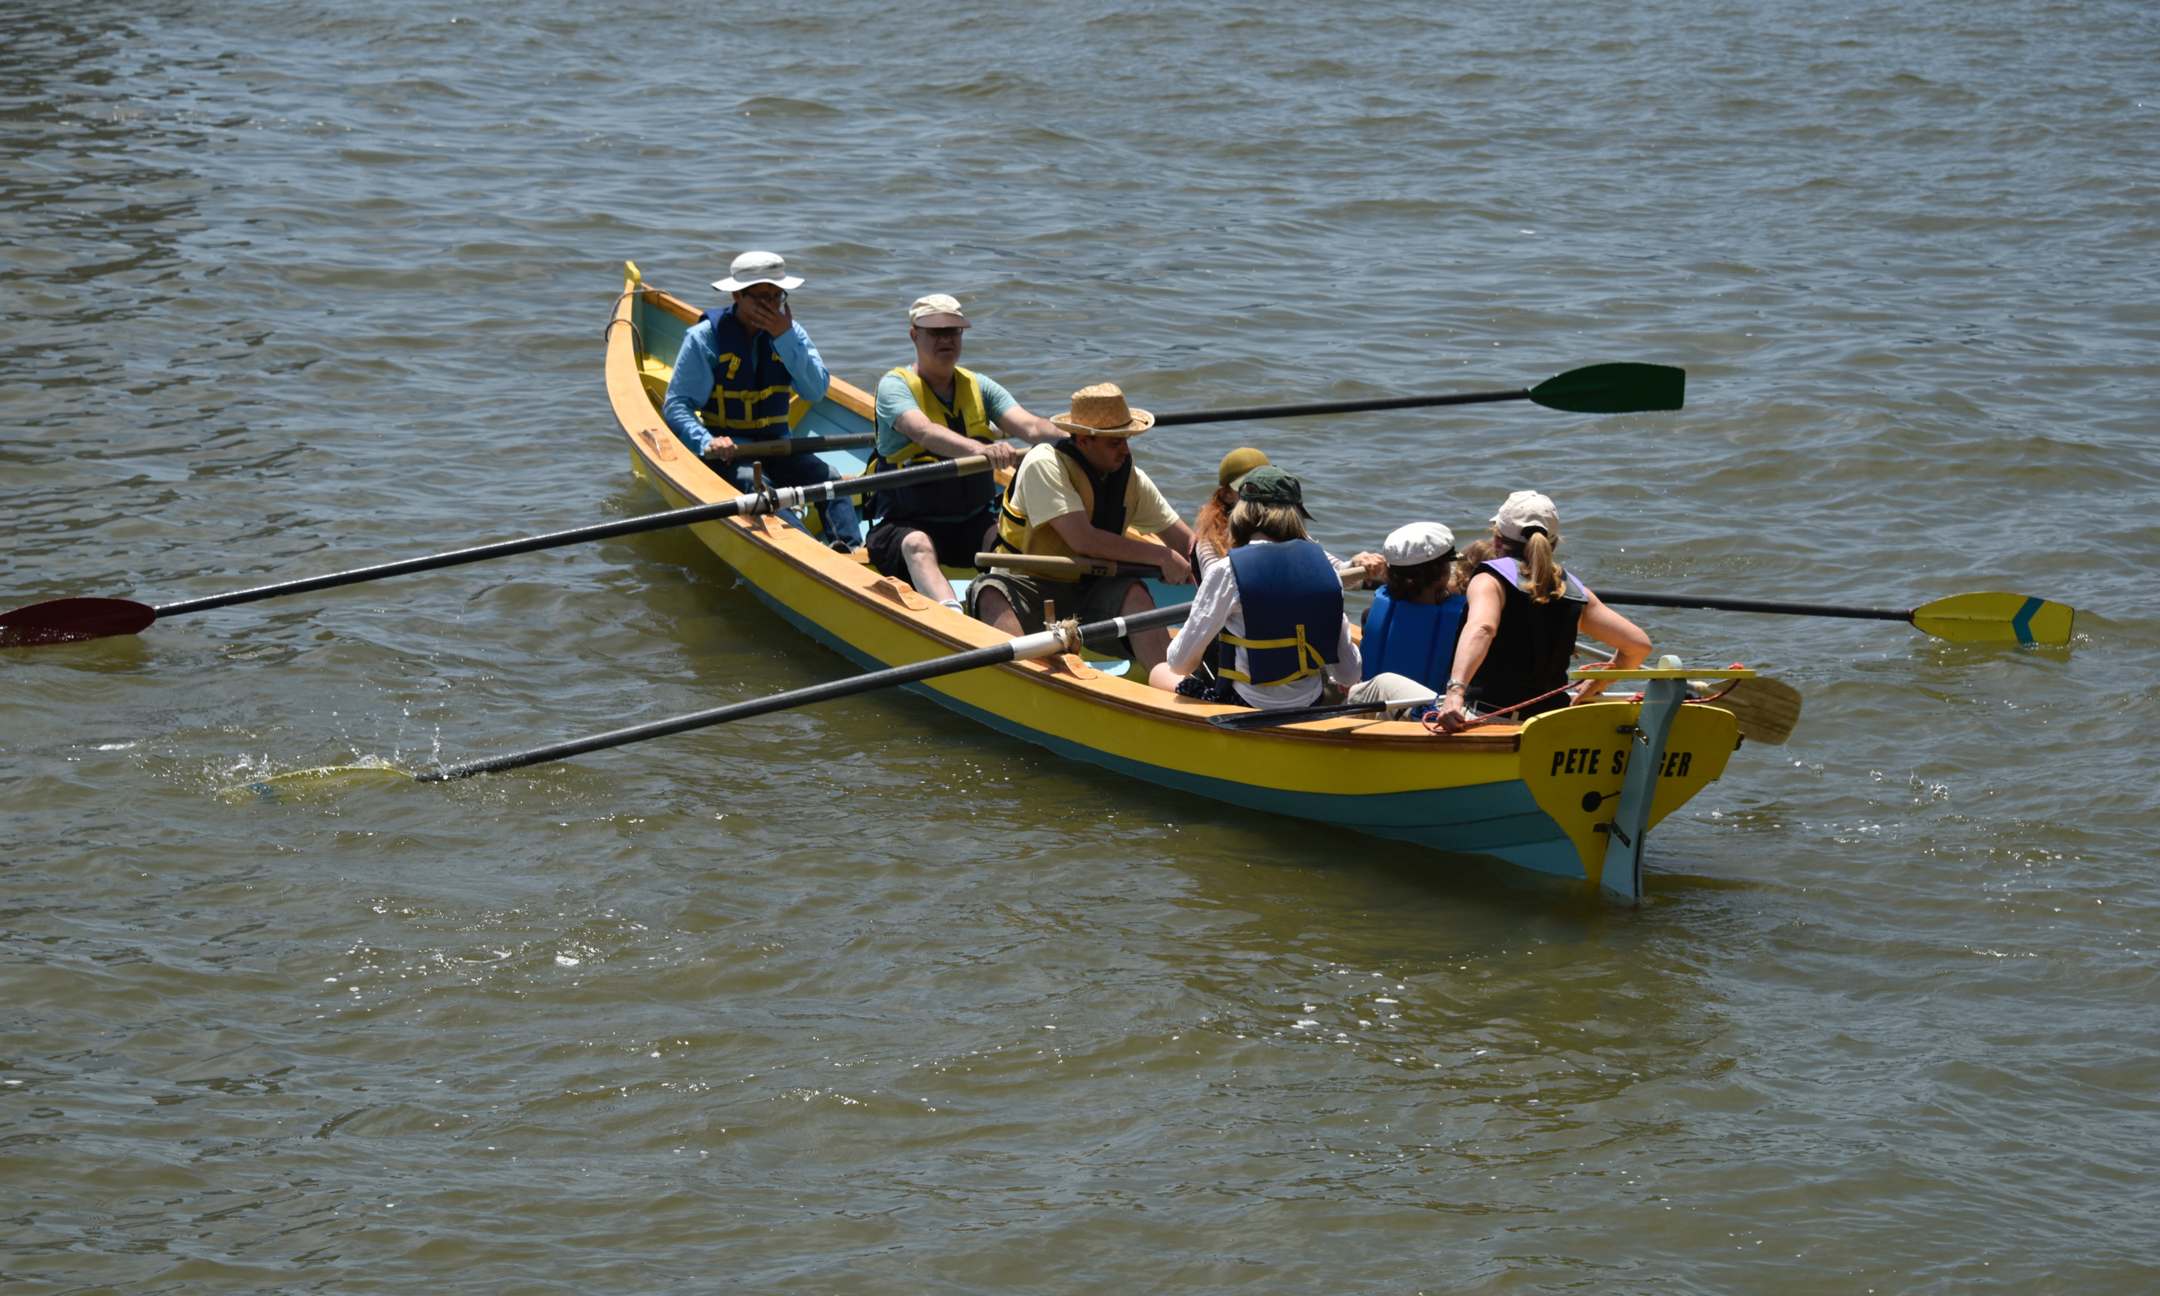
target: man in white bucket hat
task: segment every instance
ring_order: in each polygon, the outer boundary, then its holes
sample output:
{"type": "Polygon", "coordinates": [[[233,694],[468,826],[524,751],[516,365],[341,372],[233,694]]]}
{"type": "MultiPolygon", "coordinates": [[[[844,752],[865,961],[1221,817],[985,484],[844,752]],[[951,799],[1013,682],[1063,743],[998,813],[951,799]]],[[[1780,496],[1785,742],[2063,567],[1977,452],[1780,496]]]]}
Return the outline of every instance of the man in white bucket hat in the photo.
{"type": "MultiPolygon", "coordinates": [[[[812,405],[826,395],[831,378],[814,344],[792,317],[787,295],[805,281],[788,273],[784,257],[768,251],[749,251],[735,258],[728,276],[713,283],[714,289],[732,294],[732,306],[708,311],[683,339],[662,408],[663,417],[679,439],[739,490],[748,489],[747,474],[731,462],[737,442],[777,440],[789,436],[790,392],[812,405]]],[[[815,455],[772,456],[765,460],[765,479],[773,485],[802,486],[830,480],[833,470],[815,455]]],[[[843,496],[824,505],[828,541],[845,552],[862,543],[861,525],[853,503],[843,496]]]]}
{"type": "MultiPolygon", "coordinates": [[[[931,294],[913,301],[908,312],[915,364],[889,371],[878,384],[876,409],[877,449],[870,471],[922,466],[936,460],[986,454],[995,472],[1014,468],[1022,452],[996,435],[999,431],[1036,445],[1064,436],[1052,423],[1028,412],[996,381],[958,365],[964,332],[970,325],[958,300],[946,294],[931,294]]],[[[888,577],[908,579],[919,592],[957,611],[962,606],[941,566],[973,567],[974,554],[987,548],[995,522],[992,477],[980,475],[880,495],[874,508],[883,511],[867,542],[873,567],[888,577]]]]}

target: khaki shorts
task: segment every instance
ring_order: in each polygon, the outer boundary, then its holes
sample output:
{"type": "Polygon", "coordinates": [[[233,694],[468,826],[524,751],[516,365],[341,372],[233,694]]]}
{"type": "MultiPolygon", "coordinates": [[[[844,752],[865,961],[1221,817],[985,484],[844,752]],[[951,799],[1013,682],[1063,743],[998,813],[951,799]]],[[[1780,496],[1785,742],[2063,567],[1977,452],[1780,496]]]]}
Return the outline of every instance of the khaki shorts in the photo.
{"type": "MultiPolygon", "coordinates": [[[[986,589],[994,589],[1005,597],[1019,620],[1024,634],[1040,633],[1046,626],[1044,602],[1054,600],[1059,619],[1077,617],[1083,625],[1118,617],[1127,590],[1144,579],[1130,574],[1087,578],[1077,582],[1056,581],[1012,572],[985,572],[970,584],[966,611],[981,620],[979,598],[986,589]]],[[[1095,651],[1133,656],[1129,640],[1122,638],[1111,644],[1094,644],[1095,651]]]]}

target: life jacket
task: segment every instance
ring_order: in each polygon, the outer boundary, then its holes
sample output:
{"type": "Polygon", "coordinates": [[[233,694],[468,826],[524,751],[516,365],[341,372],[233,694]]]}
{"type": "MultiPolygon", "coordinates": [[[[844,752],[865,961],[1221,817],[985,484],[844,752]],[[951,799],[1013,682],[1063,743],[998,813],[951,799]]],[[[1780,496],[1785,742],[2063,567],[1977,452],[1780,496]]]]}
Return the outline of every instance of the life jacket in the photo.
{"type": "MultiPolygon", "coordinates": [[[[1130,458],[1112,473],[1099,474],[1084,459],[1071,439],[1051,443],[1051,447],[1095,528],[1115,536],[1123,536],[1127,519],[1138,503],[1137,473],[1130,458]]],[[[1032,525],[1020,505],[1018,489],[1008,489],[999,512],[997,552],[1079,557],[1052,525],[1032,525]]],[[[1037,579],[1073,582],[1081,577],[1030,572],[1037,579]]]]}
{"type": "MultiPolygon", "coordinates": [[[[886,518],[964,519],[983,511],[992,501],[996,484],[988,473],[889,492],[879,507],[886,518]]],[[[888,371],[905,380],[916,406],[931,422],[985,444],[997,439],[997,432],[990,426],[977,380],[970,370],[955,366],[953,406],[949,407],[940,400],[921,376],[905,366],[888,371]]],[[[943,458],[910,439],[893,455],[874,454],[865,471],[876,472],[926,464],[943,458]]]]}
{"type": "Polygon", "coordinates": [[[715,351],[713,392],[697,416],[707,428],[736,440],[763,441],[788,436],[788,414],[792,392],[792,377],[765,332],[746,329],[730,308],[706,311],[702,318],[713,326],[715,351]]]}
{"type": "MultiPolygon", "coordinates": [[[[1565,686],[1581,611],[1587,606],[1587,595],[1578,580],[1563,570],[1564,592],[1548,603],[1538,604],[1518,584],[1522,577],[1515,559],[1499,558],[1480,564],[1478,571],[1492,573],[1502,586],[1504,601],[1496,634],[1475,677],[1467,682],[1466,698],[1487,709],[1508,707],[1565,686]]],[[[1568,698],[1560,697],[1514,715],[1516,719],[1568,705],[1568,698]]]]}
{"type": "Polygon", "coordinates": [[[1219,673],[1232,680],[1263,686],[1284,684],[1319,673],[1325,665],[1337,663],[1343,616],[1341,580],[1319,543],[1307,540],[1243,546],[1228,556],[1237,582],[1246,635],[1221,634],[1224,646],[1245,649],[1247,671],[1223,670],[1219,673]]]}
{"type": "Polygon", "coordinates": [[[1360,649],[1367,679],[1385,672],[1399,673],[1440,693],[1448,680],[1467,606],[1466,598],[1462,594],[1447,595],[1439,604],[1397,603],[1384,588],[1377,593],[1365,621],[1360,649]]]}

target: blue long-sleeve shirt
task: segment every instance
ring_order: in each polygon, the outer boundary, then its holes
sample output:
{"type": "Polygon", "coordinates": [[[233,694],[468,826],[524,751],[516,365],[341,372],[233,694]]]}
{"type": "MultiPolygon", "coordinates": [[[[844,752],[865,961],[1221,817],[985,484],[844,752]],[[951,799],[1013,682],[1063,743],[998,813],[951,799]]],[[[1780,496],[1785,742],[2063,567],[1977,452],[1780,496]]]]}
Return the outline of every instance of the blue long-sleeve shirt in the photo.
{"type": "MultiPolygon", "coordinates": [[[[715,437],[695,415],[712,397],[717,350],[713,323],[702,319],[688,331],[680,348],[662,408],[663,420],[692,452],[701,456],[715,437]]],[[[787,370],[795,394],[813,404],[827,393],[831,376],[815,346],[798,323],[772,341],[774,351],[787,370]]]]}

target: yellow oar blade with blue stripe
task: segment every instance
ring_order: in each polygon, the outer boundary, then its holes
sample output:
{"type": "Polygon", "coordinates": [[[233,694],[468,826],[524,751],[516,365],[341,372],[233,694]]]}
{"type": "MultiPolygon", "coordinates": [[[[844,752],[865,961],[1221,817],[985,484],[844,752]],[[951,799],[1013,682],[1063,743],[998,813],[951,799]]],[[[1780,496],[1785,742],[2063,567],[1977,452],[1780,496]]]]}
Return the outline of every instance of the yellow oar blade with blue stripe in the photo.
{"type": "Polygon", "coordinates": [[[1968,593],[1937,600],[1912,610],[1912,624],[1931,635],[1951,641],[2062,645],[2069,643],[2075,612],[2069,606],[2035,597],[2009,593],[1968,593]]]}

